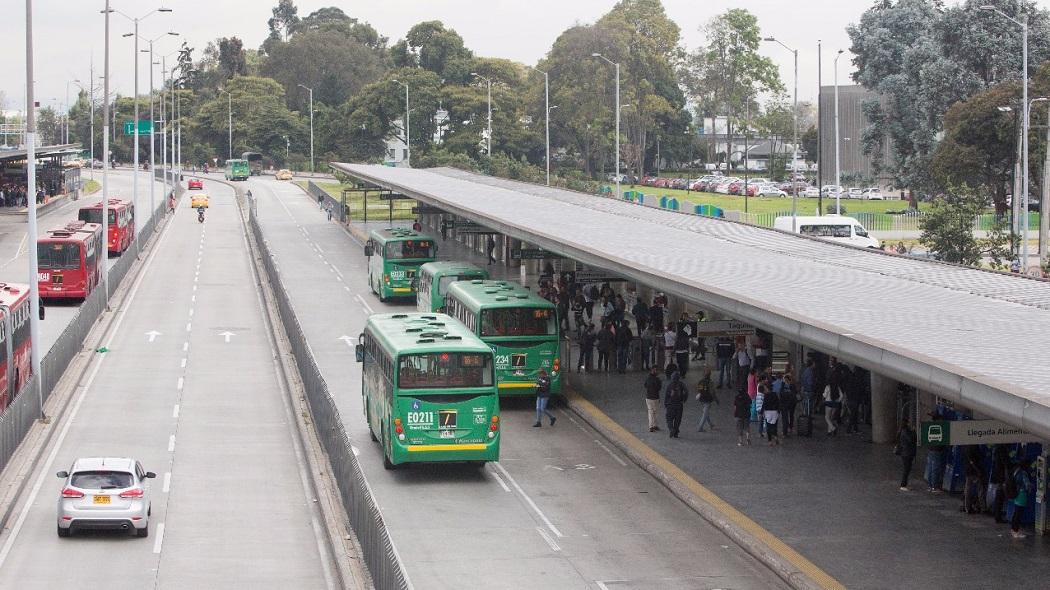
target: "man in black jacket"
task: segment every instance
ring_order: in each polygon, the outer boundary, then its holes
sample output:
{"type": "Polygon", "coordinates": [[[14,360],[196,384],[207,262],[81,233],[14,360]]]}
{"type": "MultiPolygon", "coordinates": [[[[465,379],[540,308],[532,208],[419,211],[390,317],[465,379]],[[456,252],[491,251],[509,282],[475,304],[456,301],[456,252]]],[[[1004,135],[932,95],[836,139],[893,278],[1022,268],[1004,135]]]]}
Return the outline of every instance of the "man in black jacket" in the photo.
{"type": "Polygon", "coordinates": [[[662,380],[660,379],[658,369],[652,366],[644,383],[645,397],[648,418],[649,432],[654,432],[660,430],[657,425],[657,410],[659,403],[662,386],[662,380]]]}

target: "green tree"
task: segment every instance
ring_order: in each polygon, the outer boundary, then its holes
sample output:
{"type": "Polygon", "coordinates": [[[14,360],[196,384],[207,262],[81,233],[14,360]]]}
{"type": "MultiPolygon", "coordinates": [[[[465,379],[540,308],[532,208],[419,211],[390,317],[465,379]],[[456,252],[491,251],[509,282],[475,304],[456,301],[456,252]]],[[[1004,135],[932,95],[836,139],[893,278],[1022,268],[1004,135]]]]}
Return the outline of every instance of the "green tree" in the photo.
{"type": "Polygon", "coordinates": [[[270,38],[277,40],[287,40],[294,28],[299,23],[298,9],[292,0],[279,0],[278,5],[272,9],[272,16],[268,21],[268,25],[270,32],[270,38]]]}
{"type": "Polygon", "coordinates": [[[403,44],[399,41],[395,48],[394,62],[400,67],[417,66],[437,74],[449,82],[468,83],[470,78],[469,63],[473,56],[472,52],[465,47],[462,37],[452,29],[447,29],[441,21],[426,21],[413,26],[407,33],[403,44]]]}
{"type": "MultiPolygon", "coordinates": [[[[300,117],[288,110],[284,100],[284,90],[277,81],[267,78],[239,76],[230,80],[226,88],[231,94],[233,118],[234,155],[246,151],[258,151],[280,162],[285,152],[285,136],[289,137],[293,143],[308,142],[308,134],[300,117]]],[[[219,95],[202,103],[190,122],[190,130],[194,138],[209,145],[225,147],[227,143],[227,127],[228,105],[226,95],[219,95]]],[[[226,150],[218,148],[217,153],[225,155],[226,150]]]]}
{"type": "Polygon", "coordinates": [[[242,41],[238,37],[220,38],[218,44],[218,56],[219,64],[226,79],[239,75],[247,75],[247,63],[242,41]]]}
{"type": "Polygon", "coordinates": [[[934,199],[920,226],[922,231],[920,242],[940,260],[973,266],[979,266],[984,256],[990,257],[993,266],[998,267],[1009,254],[1009,236],[1005,229],[1005,218],[1000,218],[994,230],[989,232],[986,238],[975,237],[975,218],[987,208],[987,200],[964,184],[934,199]]]}

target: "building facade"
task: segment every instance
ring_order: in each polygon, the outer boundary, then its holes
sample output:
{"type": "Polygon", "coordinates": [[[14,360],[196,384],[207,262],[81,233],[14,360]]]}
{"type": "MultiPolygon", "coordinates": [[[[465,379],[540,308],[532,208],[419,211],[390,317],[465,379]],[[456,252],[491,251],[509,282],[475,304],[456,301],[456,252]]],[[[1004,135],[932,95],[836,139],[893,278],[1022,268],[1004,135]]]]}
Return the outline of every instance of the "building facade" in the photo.
{"type": "MultiPolygon", "coordinates": [[[[876,166],[872,157],[864,153],[862,141],[863,130],[871,124],[863,112],[863,102],[878,98],[877,94],[859,85],[839,85],[838,89],[839,105],[839,165],[843,186],[878,186],[886,190],[895,188],[892,176],[887,171],[891,147],[887,138],[883,147],[882,172],[876,175],[876,166]]],[[[819,134],[820,148],[820,166],[823,185],[835,184],[836,165],[835,156],[835,86],[822,86],[820,96],[819,134]]]]}

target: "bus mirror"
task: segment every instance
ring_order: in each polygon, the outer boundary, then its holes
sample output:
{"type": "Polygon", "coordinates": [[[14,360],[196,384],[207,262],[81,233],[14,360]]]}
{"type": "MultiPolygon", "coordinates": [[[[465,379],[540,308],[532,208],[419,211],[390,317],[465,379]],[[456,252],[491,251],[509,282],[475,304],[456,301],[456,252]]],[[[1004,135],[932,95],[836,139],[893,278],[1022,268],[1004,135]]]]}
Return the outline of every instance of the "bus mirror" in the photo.
{"type": "Polygon", "coordinates": [[[42,322],[45,318],[45,308],[42,302],[40,302],[39,307],[39,318],[42,322]]]}
{"type": "Polygon", "coordinates": [[[366,257],[370,257],[374,255],[374,247],[370,244],[366,244],[364,248],[364,253],[366,257]]]}
{"type": "Polygon", "coordinates": [[[363,344],[357,344],[355,347],[355,354],[357,362],[364,362],[365,350],[363,344]]]}

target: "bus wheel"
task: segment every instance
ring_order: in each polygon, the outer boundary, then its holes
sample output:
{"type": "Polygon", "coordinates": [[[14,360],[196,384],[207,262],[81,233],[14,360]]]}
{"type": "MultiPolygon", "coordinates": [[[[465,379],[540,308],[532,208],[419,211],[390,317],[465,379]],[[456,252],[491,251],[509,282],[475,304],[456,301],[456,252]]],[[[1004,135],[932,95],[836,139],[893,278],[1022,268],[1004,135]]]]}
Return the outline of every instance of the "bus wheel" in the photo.
{"type": "Polygon", "coordinates": [[[370,417],[370,413],[366,407],[366,420],[368,431],[370,437],[373,442],[378,442],[378,439],[375,434],[372,427],[370,417]]]}
{"type": "Polygon", "coordinates": [[[385,428],[383,434],[383,439],[381,445],[381,449],[383,453],[383,465],[386,470],[393,470],[397,467],[390,461],[388,454],[388,449],[386,432],[385,428]]]}

